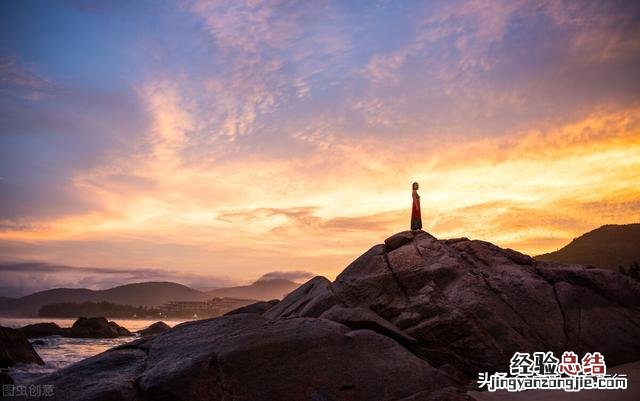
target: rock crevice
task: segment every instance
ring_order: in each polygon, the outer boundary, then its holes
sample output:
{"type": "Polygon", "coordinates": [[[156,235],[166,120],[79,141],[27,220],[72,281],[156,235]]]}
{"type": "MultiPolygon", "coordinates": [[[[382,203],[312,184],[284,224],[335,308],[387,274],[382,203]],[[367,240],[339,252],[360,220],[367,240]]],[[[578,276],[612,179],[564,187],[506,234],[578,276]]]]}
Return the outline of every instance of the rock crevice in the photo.
{"type": "Polygon", "coordinates": [[[554,297],[562,317],[562,327],[564,335],[565,340],[564,344],[564,348],[567,349],[569,341],[569,335],[568,330],[567,319],[561,302],[558,296],[556,286],[555,284],[551,284],[553,291],[554,297]]]}

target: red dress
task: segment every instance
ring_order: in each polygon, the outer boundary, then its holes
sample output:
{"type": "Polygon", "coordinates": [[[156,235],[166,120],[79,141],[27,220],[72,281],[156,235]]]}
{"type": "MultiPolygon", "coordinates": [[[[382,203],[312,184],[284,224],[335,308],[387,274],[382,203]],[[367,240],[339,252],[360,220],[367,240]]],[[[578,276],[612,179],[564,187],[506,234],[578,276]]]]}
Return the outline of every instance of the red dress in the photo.
{"type": "Polygon", "coordinates": [[[420,197],[414,189],[412,196],[413,196],[413,200],[411,220],[411,230],[417,230],[422,229],[421,213],[420,208],[420,197]]]}

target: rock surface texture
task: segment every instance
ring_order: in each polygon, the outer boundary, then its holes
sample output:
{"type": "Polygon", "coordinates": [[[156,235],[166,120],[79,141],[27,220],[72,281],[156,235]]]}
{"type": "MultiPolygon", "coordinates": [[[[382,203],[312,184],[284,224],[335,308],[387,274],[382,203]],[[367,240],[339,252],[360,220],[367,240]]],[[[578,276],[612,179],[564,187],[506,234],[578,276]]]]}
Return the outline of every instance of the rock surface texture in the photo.
{"type": "MultiPolygon", "coordinates": [[[[42,365],[45,364],[29,342],[24,334],[18,330],[0,326],[0,368],[6,368],[18,364],[23,363],[27,364],[34,363],[42,365]]],[[[3,376],[3,382],[9,380],[3,376]]]]}
{"type": "Polygon", "coordinates": [[[256,313],[261,314],[265,312],[280,301],[276,299],[274,300],[266,301],[262,301],[250,304],[230,311],[224,314],[225,316],[229,315],[245,313],[256,313]]]}
{"type": "Polygon", "coordinates": [[[243,313],[185,323],[150,338],[140,339],[72,365],[38,381],[55,385],[55,400],[205,400],[244,401],[266,400],[319,401],[393,400],[397,401],[470,400],[463,392],[481,371],[506,371],[513,352],[553,351],[557,355],[566,350],[603,353],[609,366],[640,359],[640,284],[616,272],[535,261],[528,256],[481,241],[465,239],[439,240],[423,231],[397,233],[356,259],[332,282],[322,277],[313,278],[276,304],[243,313]]]}

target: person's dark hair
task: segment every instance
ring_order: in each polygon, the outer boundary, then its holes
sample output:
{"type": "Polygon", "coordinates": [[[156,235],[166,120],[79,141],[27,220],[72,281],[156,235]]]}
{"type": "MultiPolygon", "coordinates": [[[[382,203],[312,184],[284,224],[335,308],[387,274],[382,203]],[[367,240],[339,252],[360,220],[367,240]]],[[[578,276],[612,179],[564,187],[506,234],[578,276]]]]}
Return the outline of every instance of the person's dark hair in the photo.
{"type": "Polygon", "coordinates": [[[418,182],[413,182],[412,187],[412,189],[416,189],[417,186],[418,188],[418,182]]]}

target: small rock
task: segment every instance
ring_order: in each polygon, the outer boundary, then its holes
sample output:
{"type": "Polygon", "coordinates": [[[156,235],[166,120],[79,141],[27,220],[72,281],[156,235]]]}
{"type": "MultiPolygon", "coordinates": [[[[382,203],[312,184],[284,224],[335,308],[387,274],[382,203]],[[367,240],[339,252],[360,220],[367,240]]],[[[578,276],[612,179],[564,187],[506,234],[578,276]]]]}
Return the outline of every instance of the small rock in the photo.
{"type": "Polygon", "coordinates": [[[109,321],[108,323],[111,327],[115,329],[119,336],[133,336],[134,334],[132,333],[127,329],[123,327],[118,325],[117,323],[113,321],[109,321]]]}
{"type": "Polygon", "coordinates": [[[142,336],[149,336],[164,332],[165,331],[166,331],[172,328],[171,327],[162,321],[158,321],[158,322],[152,324],[148,327],[145,329],[139,330],[138,333],[142,336]]]}

